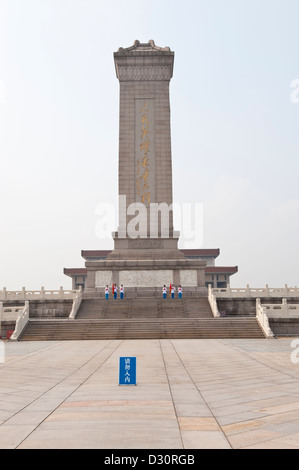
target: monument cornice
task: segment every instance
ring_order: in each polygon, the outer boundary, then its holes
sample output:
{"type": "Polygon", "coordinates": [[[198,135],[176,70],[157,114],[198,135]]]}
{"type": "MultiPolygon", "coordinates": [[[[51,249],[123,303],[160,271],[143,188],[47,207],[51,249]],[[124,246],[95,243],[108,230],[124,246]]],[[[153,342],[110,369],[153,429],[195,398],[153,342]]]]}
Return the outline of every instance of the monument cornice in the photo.
{"type": "Polygon", "coordinates": [[[202,269],[206,267],[206,262],[202,260],[171,259],[167,260],[163,259],[148,260],[144,259],[143,260],[137,259],[132,259],[130,260],[108,260],[88,261],[84,264],[89,270],[122,269],[133,269],[137,270],[150,269],[160,269],[164,268],[175,269],[202,269]]]}
{"type": "Polygon", "coordinates": [[[141,81],[164,80],[170,80],[173,73],[174,53],[168,48],[161,48],[155,45],[153,41],[149,41],[149,43],[140,43],[139,41],[135,41],[134,45],[126,49],[121,48],[116,52],[114,54],[114,59],[117,78],[121,81],[141,81]]]}
{"type": "Polygon", "coordinates": [[[138,40],[135,40],[133,45],[127,48],[124,48],[120,47],[117,52],[114,53],[114,55],[127,55],[133,53],[134,55],[137,54],[142,55],[150,53],[151,55],[154,51],[157,54],[161,53],[163,55],[168,54],[172,55],[174,54],[170,49],[169,47],[160,47],[156,45],[155,44],[153,40],[149,40],[148,43],[142,43],[138,40]]]}
{"type": "Polygon", "coordinates": [[[118,64],[116,68],[117,78],[121,81],[140,81],[165,80],[169,81],[172,76],[172,67],[163,65],[138,65],[134,66],[128,65],[122,65],[124,66],[118,64]]]}

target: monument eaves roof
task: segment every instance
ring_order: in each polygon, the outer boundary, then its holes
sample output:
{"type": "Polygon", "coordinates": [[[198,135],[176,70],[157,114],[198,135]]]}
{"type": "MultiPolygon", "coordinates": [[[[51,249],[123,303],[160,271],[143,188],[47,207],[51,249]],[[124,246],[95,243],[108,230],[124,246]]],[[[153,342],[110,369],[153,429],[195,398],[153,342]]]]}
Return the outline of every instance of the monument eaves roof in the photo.
{"type": "Polygon", "coordinates": [[[138,55],[150,54],[154,52],[156,53],[169,54],[173,55],[175,53],[171,51],[170,47],[160,47],[156,45],[155,44],[153,40],[150,40],[146,43],[142,43],[138,40],[135,40],[133,45],[127,48],[120,47],[117,52],[114,53],[114,55],[125,55],[129,54],[138,55]]]}
{"type": "Polygon", "coordinates": [[[220,273],[233,274],[238,272],[238,266],[206,266],[205,268],[205,272],[207,273],[211,273],[220,274],[220,273]]]}
{"type": "MultiPolygon", "coordinates": [[[[220,251],[217,247],[217,249],[183,249],[179,250],[182,251],[185,255],[194,256],[210,256],[215,257],[219,256],[220,251]]],[[[92,257],[99,257],[108,256],[108,254],[112,251],[110,250],[81,250],[81,255],[84,259],[92,257]]]]}
{"type": "MultiPolygon", "coordinates": [[[[206,266],[205,268],[205,272],[208,273],[218,274],[222,273],[231,274],[238,272],[238,266],[206,266]]],[[[76,275],[86,275],[87,273],[87,269],[85,268],[64,268],[64,274],[69,276],[76,275]]]]}
{"type": "Polygon", "coordinates": [[[84,259],[92,257],[103,257],[108,256],[109,252],[110,254],[112,250],[81,250],[81,255],[84,259]]]}
{"type": "Polygon", "coordinates": [[[87,269],[85,268],[64,268],[64,274],[69,276],[76,275],[86,275],[87,273],[87,269]]]}
{"type": "Polygon", "coordinates": [[[220,253],[220,251],[217,247],[217,249],[180,249],[185,255],[194,256],[199,256],[218,257],[220,253]]]}

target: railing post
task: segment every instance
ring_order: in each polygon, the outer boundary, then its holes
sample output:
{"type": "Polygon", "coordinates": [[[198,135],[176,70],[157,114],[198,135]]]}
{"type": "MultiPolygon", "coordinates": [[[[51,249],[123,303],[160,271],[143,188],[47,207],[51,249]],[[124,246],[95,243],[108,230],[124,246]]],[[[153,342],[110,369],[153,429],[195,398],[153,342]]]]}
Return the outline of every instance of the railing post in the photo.
{"type": "Polygon", "coordinates": [[[282,300],[282,314],[287,316],[288,312],[288,309],[287,300],[288,299],[284,298],[282,300]]]}
{"type": "Polygon", "coordinates": [[[73,301],[72,308],[69,317],[69,319],[75,319],[80,307],[82,299],[82,295],[83,291],[81,287],[81,285],[73,301]]]}
{"type": "Polygon", "coordinates": [[[211,309],[214,317],[220,317],[220,314],[218,309],[216,296],[214,294],[211,286],[209,283],[208,290],[208,298],[211,309]]]}
{"type": "Polygon", "coordinates": [[[22,297],[21,295],[22,299],[24,299],[25,301],[26,297],[26,291],[25,287],[22,287],[22,297]]]}
{"type": "Polygon", "coordinates": [[[60,286],[59,297],[59,298],[63,298],[64,294],[63,290],[63,286],[60,286]]]}
{"type": "Polygon", "coordinates": [[[256,314],[258,317],[258,312],[260,312],[261,308],[261,303],[260,298],[256,298],[256,314]]]}
{"type": "Polygon", "coordinates": [[[43,299],[45,298],[45,290],[43,285],[41,288],[40,295],[42,300],[43,299]]]}
{"type": "Polygon", "coordinates": [[[273,338],[274,336],[269,324],[269,320],[267,315],[265,311],[267,309],[261,305],[260,298],[256,298],[256,318],[263,330],[267,338],[273,338]]]}
{"type": "Polygon", "coordinates": [[[16,319],[15,329],[13,333],[9,339],[13,341],[18,339],[21,333],[25,327],[29,320],[29,302],[28,299],[25,303],[24,307],[18,314],[17,321],[16,319]]]}
{"type": "Polygon", "coordinates": [[[288,296],[288,289],[289,291],[287,284],[285,284],[283,291],[284,295],[287,296],[288,296]]]}

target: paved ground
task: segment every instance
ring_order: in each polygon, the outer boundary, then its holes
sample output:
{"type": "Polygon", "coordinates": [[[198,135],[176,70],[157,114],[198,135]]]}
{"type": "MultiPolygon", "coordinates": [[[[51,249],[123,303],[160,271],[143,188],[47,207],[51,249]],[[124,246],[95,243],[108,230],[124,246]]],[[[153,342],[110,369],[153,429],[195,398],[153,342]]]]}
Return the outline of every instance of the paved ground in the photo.
{"type": "Polygon", "coordinates": [[[0,448],[37,449],[57,448],[156,449],[262,448],[299,449],[299,338],[296,345],[291,339],[265,340],[135,340],[47,342],[5,342],[5,362],[0,365],[0,448]],[[137,356],[137,386],[118,386],[118,365],[120,356],[137,356]]]}

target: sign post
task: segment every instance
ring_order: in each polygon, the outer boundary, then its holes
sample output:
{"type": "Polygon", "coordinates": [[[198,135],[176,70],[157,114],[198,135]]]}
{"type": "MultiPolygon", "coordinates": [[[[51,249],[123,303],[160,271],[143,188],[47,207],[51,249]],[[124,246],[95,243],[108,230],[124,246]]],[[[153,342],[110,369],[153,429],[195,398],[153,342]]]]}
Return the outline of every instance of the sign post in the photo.
{"type": "Polygon", "coordinates": [[[119,360],[119,385],[136,385],[136,357],[120,357],[119,360]]]}

